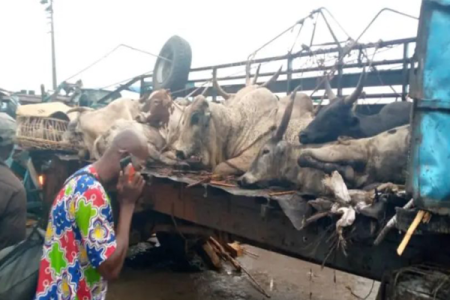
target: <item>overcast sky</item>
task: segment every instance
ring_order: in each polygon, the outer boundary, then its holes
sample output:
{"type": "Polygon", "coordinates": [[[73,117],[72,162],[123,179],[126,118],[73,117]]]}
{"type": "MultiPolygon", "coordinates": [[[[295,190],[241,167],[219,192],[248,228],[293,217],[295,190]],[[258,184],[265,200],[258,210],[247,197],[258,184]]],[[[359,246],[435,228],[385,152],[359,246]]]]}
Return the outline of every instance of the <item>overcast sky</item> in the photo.
{"type": "MultiPolygon", "coordinates": [[[[332,0],[328,1],[284,0],[271,1],[253,0],[230,0],[226,1],[196,0],[172,0],[156,1],[134,0],[54,0],[58,84],[105,54],[119,44],[125,44],[157,54],[165,41],[173,35],[179,35],[190,42],[193,53],[193,67],[245,60],[249,54],[270,39],[318,7],[326,6],[352,37],[356,37],[380,9],[388,7],[419,17],[421,0],[332,0]]],[[[0,0],[0,35],[2,40],[0,50],[0,87],[10,90],[31,89],[38,90],[41,82],[51,89],[51,60],[49,27],[44,9],[39,0],[0,0]]],[[[102,87],[133,76],[152,70],[155,59],[148,55],[122,48],[91,69],[74,79],[82,78],[86,87],[102,87]]],[[[363,42],[416,36],[418,21],[387,13],[377,21],[364,38],[363,42]]],[[[291,47],[297,32],[293,31],[262,52],[258,56],[283,55],[291,47]]],[[[317,34],[318,41],[331,41],[323,25],[317,34]]],[[[343,33],[336,29],[340,38],[344,38],[343,33]]]]}

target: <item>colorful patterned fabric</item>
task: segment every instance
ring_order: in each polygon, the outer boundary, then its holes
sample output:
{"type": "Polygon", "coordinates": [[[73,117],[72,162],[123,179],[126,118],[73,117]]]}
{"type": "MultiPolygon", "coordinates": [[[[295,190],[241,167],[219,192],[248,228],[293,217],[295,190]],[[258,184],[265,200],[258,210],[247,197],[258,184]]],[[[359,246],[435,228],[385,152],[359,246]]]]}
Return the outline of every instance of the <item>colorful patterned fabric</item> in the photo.
{"type": "Polygon", "coordinates": [[[98,180],[98,175],[92,166],[88,166],[73,175],[66,183],[55,199],[51,209],[40,268],[36,299],[57,299],[72,300],[105,299],[107,286],[106,282],[96,269],[116,250],[116,241],[114,232],[112,211],[109,198],[98,180]],[[94,176],[87,175],[86,172],[91,174],[94,176]]]}

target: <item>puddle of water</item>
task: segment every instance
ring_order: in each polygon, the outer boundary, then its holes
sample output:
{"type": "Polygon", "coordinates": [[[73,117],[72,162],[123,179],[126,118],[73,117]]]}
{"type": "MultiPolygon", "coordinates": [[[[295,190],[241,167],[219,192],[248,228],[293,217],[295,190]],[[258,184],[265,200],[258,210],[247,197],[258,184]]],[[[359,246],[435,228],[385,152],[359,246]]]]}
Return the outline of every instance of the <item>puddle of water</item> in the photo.
{"type": "MultiPolygon", "coordinates": [[[[174,272],[169,264],[137,270],[126,268],[118,281],[111,283],[109,287],[108,300],[142,300],[146,299],[159,300],[256,300],[266,299],[254,286],[246,274],[237,275],[229,268],[219,273],[214,271],[194,272],[174,272]]],[[[260,258],[254,259],[247,256],[240,259],[242,264],[265,290],[271,295],[271,299],[284,300],[338,300],[357,299],[349,292],[347,285],[357,295],[363,298],[368,294],[372,285],[372,281],[367,279],[332,270],[326,268],[322,270],[320,266],[246,245],[251,252],[258,254],[260,258]],[[336,276],[336,283],[333,281],[336,276]]],[[[375,300],[379,284],[376,283],[368,300],[375,300]]]]}

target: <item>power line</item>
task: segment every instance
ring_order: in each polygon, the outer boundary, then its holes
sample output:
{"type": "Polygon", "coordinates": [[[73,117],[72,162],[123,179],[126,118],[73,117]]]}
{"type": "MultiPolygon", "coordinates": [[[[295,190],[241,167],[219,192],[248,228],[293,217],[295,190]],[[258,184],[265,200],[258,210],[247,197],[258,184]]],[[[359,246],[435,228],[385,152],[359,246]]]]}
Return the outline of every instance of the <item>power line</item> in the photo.
{"type": "Polygon", "coordinates": [[[68,81],[84,72],[93,67],[122,47],[135,51],[149,55],[154,57],[159,58],[170,61],[166,58],[160,56],[144,50],[133,47],[129,45],[123,44],[119,44],[114,48],[110,51],[86,67],[76,73],[65,80],[66,81],[68,81]]]}

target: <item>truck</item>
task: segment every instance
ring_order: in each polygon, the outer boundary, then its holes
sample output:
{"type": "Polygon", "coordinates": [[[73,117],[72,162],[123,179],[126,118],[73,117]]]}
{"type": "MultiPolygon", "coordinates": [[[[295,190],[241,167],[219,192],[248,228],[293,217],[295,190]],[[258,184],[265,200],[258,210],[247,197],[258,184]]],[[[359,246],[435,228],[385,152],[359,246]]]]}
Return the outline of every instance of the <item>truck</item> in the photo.
{"type": "MultiPolygon", "coordinates": [[[[142,173],[152,182],[145,189],[143,202],[133,222],[133,235],[136,241],[148,239],[155,232],[160,235],[162,243],[185,236],[206,236],[217,235],[228,241],[237,240],[286,255],[382,282],[377,299],[381,300],[412,299],[448,299],[450,287],[447,281],[450,271],[450,253],[444,250],[450,248],[450,219],[448,214],[450,186],[442,179],[447,177],[445,165],[450,158],[447,132],[450,121],[448,114],[449,88],[449,71],[450,51],[441,51],[450,47],[450,36],[445,32],[450,24],[450,2],[446,0],[423,0],[417,37],[358,45],[348,50],[357,57],[363,55],[364,50],[402,47],[402,57],[372,62],[373,71],[368,74],[366,86],[378,87],[401,86],[401,93],[366,93],[365,98],[396,98],[405,102],[409,95],[414,101],[410,166],[406,192],[389,202],[384,222],[378,223],[364,216],[359,217],[349,238],[350,243],[345,252],[336,250],[336,242],[329,239],[332,223],[328,218],[297,230],[292,217],[302,210],[291,201],[296,194],[278,194],[270,190],[246,190],[234,185],[223,185],[212,182],[202,182],[202,174],[194,171],[182,171],[165,167],[149,168],[142,173]],[[374,245],[375,239],[393,216],[396,230],[389,231],[381,243],[374,245]],[[420,222],[414,232],[410,226],[421,210],[431,214],[427,222],[420,222]],[[396,250],[406,234],[413,237],[400,257],[396,250]],[[416,208],[404,206],[411,195],[416,208]],[[409,51],[412,45],[417,46],[413,56],[409,51]]],[[[287,69],[281,73],[286,77],[268,86],[275,93],[289,93],[300,84],[304,90],[314,91],[323,71],[337,68],[338,76],[331,83],[341,96],[344,88],[355,86],[360,74],[346,72],[350,69],[365,67],[363,62],[343,63],[346,42],[336,41],[332,44],[310,45],[306,49],[281,56],[253,59],[251,64],[286,61],[287,69]],[[338,64],[301,68],[293,68],[295,60],[325,54],[336,54],[340,59],[338,64]]],[[[41,184],[43,204],[46,212],[67,177],[86,163],[73,154],[53,151],[31,151],[30,155],[36,170],[36,176],[43,176],[41,184]]],[[[208,72],[219,80],[234,82],[223,86],[230,92],[237,92],[245,84],[236,82],[246,77],[242,75],[223,77],[217,76],[223,69],[249,66],[247,61],[190,69],[190,57],[181,69],[189,67],[191,80],[181,85],[180,96],[200,94],[199,89],[192,86],[211,79],[198,77],[195,73],[208,72]]],[[[141,81],[141,92],[149,89],[148,79],[164,82],[174,66],[164,60],[157,64],[153,75],[138,76],[114,92],[118,92],[137,81],[141,81]]],[[[370,114],[378,111],[382,105],[368,104],[357,106],[360,111],[370,114]]],[[[212,88],[207,88],[206,95],[215,101],[219,94],[212,88]]],[[[321,96],[313,96],[319,106],[321,96]]],[[[260,74],[268,77],[274,73],[260,74]]],[[[184,78],[177,78],[177,84],[184,78]]]]}

